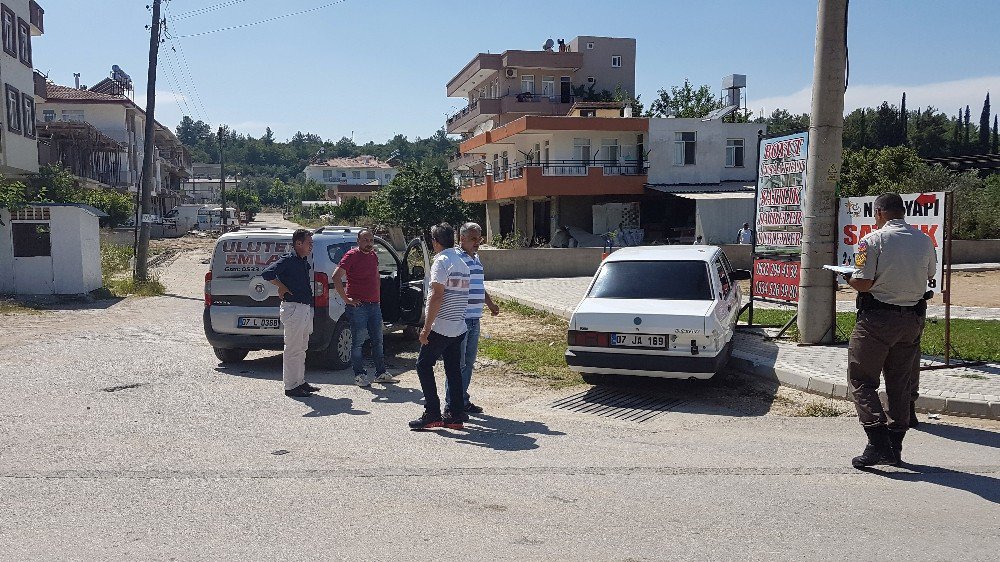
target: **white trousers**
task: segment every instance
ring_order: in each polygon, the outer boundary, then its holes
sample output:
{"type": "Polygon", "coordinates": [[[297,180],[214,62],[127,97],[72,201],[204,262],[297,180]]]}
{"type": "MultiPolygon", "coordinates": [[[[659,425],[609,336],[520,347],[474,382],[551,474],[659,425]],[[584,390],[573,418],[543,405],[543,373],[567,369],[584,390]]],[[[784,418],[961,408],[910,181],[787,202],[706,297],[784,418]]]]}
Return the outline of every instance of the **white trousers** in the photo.
{"type": "Polygon", "coordinates": [[[281,302],[279,316],[283,329],[284,340],[282,370],[284,386],[285,390],[291,390],[305,383],[305,361],[309,338],[313,330],[313,318],[314,310],[310,305],[293,302],[281,302]]]}

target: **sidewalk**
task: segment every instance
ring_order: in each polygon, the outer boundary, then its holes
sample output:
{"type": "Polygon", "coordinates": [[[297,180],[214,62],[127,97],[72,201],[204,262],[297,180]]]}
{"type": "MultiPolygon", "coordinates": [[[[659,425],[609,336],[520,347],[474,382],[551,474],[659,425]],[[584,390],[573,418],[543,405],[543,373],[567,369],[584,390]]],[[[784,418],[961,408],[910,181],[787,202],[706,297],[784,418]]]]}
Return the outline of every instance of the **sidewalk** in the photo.
{"type": "MultiPolygon", "coordinates": [[[[843,399],[847,399],[847,345],[829,346],[801,346],[787,342],[765,341],[758,333],[738,332],[734,340],[734,365],[744,371],[813,393],[843,399]]],[[[978,367],[945,369],[921,372],[919,410],[957,415],[1000,419],[1000,365],[988,364],[978,367]]],[[[590,283],[589,277],[486,281],[486,288],[492,296],[518,302],[568,319],[590,283]]],[[[957,307],[952,307],[953,318],[971,317],[957,314],[957,307]]],[[[924,357],[924,365],[936,363],[934,358],[924,357]]],[[[1000,317],[1000,309],[980,309],[990,311],[1000,317]]]]}

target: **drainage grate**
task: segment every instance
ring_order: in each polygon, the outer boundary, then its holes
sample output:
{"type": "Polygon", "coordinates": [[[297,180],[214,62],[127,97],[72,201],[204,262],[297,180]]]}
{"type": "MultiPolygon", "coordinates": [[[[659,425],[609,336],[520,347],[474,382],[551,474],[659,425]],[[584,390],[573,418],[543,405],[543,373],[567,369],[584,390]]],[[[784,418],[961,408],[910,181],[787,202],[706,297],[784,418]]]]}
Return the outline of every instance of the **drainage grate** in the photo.
{"type": "Polygon", "coordinates": [[[579,413],[596,415],[615,419],[640,423],[648,421],[689,401],[683,399],[645,394],[634,394],[606,388],[593,388],[586,391],[563,398],[552,403],[550,407],[579,413]]]}

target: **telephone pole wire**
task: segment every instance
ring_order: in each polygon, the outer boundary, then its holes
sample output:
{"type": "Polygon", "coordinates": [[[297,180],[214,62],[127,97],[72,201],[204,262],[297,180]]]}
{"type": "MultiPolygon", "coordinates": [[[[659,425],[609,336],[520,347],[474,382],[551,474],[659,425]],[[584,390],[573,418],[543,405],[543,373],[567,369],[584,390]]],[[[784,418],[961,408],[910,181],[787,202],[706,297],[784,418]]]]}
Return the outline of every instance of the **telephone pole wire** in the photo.
{"type": "Polygon", "coordinates": [[[136,262],[135,281],[139,282],[148,280],[148,253],[151,225],[147,218],[151,214],[152,208],[151,196],[153,180],[154,122],[156,73],[158,50],[160,42],[161,20],[160,12],[161,0],[153,0],[147,88],[147,99],[146,103],[144,149],[141,180],[141,211],[139,237],[135,258],[136,262]]]}

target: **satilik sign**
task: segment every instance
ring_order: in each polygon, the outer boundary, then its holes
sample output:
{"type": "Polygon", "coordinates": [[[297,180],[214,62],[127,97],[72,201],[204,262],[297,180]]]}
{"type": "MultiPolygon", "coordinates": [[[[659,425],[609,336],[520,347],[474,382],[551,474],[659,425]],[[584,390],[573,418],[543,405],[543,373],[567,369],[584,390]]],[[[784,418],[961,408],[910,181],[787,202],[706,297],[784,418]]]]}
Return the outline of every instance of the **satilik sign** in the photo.
{"type": "MultiPolygon", "coordinates": [[[[944,192],[901,194],[904,205],[906,222],[919,229],[932,239],[937,258],[937,269],[935,278],[928,283],[928,287],[936,292],[940,292],[943,268],[943,252],[945,240],[945,227],[946,208],[944,192]]],[[[840,265],[860,267],[864,264],[857,263],[857,248],[862,238],[876,229],[874,214],[875,196],[843,198],[839,201],[839,218],[840,232],[837,255],[840,265]]]]}

